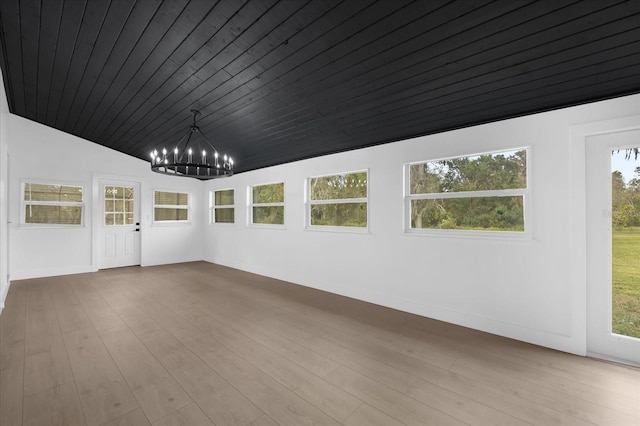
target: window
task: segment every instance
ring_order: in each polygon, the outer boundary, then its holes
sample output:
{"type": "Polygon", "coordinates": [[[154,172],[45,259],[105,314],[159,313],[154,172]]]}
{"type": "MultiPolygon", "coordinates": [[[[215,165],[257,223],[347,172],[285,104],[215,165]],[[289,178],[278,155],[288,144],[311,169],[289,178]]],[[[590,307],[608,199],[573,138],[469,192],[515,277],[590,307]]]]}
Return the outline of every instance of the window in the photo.
{"type": "Polygon", "coordinates": [[[83,186],[77,186],[54,184],[47,184],[27,182],[23,184],[23,203],[22,214],[24,215],[21,222],[25,224],[70,225],[74,226],[83,225],[83,213],[84,207],[83,186]]]}
{"type": "Polygon", "coordinates": [[[409,164],[405,167],[407,172],[405,202],[408,230],[440,229],[525,232],[525,197],[527,193],[527,149],[514,150],[409,164]]]}
{"type": "Polygon", "coordinates": [[[105,185],[104,190],[105,215],[104,220],[105,226],[112,226],[133,225],[134,219],[134,188],[129,186],[121,186],[105,185]]]}
{"type": "Polygon", "coordinates": [[[227,189],[223,190],[214,191],[213,204],[213,214],[211,219],[212,223],[235,223],[234,193],[234,189],[227,189]]]}
{"type": "Polygon", "coordinates": [[[185,222],[189,221],[189,193],[154,191],[154,222],[185,222]]]}
{"type": "Polygon", "coordinates": [[[366,228],[368,223],[368,171],[360,171],[317,177],[308,179],[308,208],[307,215],[309,227],[333,227],[366,228]]]}
{"type": "Polygon", "coordinates": [[[263,224],[284,225],[284,183],[269,184],[250,187],[250,210],[251,224],[263,224]]]}

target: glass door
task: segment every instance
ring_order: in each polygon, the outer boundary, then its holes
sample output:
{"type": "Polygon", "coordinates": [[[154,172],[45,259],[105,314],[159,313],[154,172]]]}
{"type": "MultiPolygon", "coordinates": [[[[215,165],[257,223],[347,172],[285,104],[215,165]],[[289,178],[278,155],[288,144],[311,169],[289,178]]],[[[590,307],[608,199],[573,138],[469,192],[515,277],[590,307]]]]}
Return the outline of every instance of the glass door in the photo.
{"type": "Polygon", "coordinates": [[[587,278],[588,348],[592,355],[640,365],[640,129],[604,134],[587,138],[587,278]]]}

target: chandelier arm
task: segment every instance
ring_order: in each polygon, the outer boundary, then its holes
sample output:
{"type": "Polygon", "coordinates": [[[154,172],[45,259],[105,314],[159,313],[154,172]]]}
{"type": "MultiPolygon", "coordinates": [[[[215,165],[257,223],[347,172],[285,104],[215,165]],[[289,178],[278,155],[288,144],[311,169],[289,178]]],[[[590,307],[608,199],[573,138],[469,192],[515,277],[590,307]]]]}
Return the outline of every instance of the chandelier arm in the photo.
{"type": "Polygon", "coordinates": [[[188,148],[190,145],[191,140],[193,133],[194,133],[192,129],[190,128],[187,133],[183,139],[186,137],[186,139],[184,147],[181,152],[179,159],[180,164],[181,163],[188,163],[188,148]],[[185,161],[185,156],[187,156],[187,158],[185,161]]]}

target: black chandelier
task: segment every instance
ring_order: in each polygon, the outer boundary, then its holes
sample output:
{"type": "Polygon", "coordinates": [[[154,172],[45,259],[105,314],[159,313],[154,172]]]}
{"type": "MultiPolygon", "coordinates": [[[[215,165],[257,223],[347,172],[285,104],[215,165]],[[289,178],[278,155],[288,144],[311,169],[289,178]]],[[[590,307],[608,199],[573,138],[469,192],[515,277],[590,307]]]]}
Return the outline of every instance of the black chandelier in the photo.
{"type": "Polygon", "coordinates": [[[196,117],[201,114],[198,110],[192,109],[193,123],[188,129],[186,134],[179,141],[171,153],[165,148],[151,152],[151,171],[175,176],[192,177],[203,180],[231,176],[233,172],[233,160],[226,155],[221,155],[196,124],[196,117]]]}

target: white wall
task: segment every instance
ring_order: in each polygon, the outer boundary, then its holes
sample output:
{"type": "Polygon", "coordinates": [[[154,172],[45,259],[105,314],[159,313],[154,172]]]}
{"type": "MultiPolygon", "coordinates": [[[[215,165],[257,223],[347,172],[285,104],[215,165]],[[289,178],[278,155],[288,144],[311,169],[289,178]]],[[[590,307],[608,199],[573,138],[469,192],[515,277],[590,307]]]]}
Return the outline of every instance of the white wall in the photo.
{"type": "Polygon", "coordinates": [[[97,271],[96,239],[91,236],[95,233],[93,197],[99,178],[114,178],[141,182],[141,266],[202,260],[203,254],[204,201],[202,197],[202,183],[193,179],[171,177],[152,173],[148,162],[115,151],[14,115],[9,115],[7,122],[10,158],[9,195],[10,244],[11,250],[10,267],[12,280],[55,275],[97,271]],[[21,183],[25,181],[46,181],[84,185],[86,205],[85,226],[77,228],[34,228],[20,224],[21,196],[21,183]],[[160,226],[152,224],[152,194],[154,189],[187,192],[191,193],[192,220],[190,225],[160,226]]]}
{"type": "Polygon", "coordinates": [[[571,132],[574,125],[640,114],[640,96],[623,98],[453,131],[249,172],[204,184],[205,196],[212,189],[235,188],[236,206],[236,223],[232,225],[214,224],[206,228],[205,260],[273,277],[509,337],[579,354],[586,354],[586,319],[584,267],[584,146],[572,144],[571,132]],[[519,147],[529,146],[532,235],[527,239],[404,235],[403,230],[403,163],[519,147]],[[369,168],[370,196],[370,233],[365,235],[304,230],[304,180],[310,176],[351,171],[369,168]],[[246,227],[246,193],[248,185],[285,181],[285,230],[246,227]],[[575,201],[571,194],[582,194],[575,201]]]}
{"type": "Polygon", "coordinates": [[[7,121],[9,116],[9,112],[3,80],[2,74],[0,72],[0,312],[2,311],[9,286],[9,268],[8,261],[9,257],[8,234],[8,198],[7,183],[8,179],[7,128],[7,121]]]}

